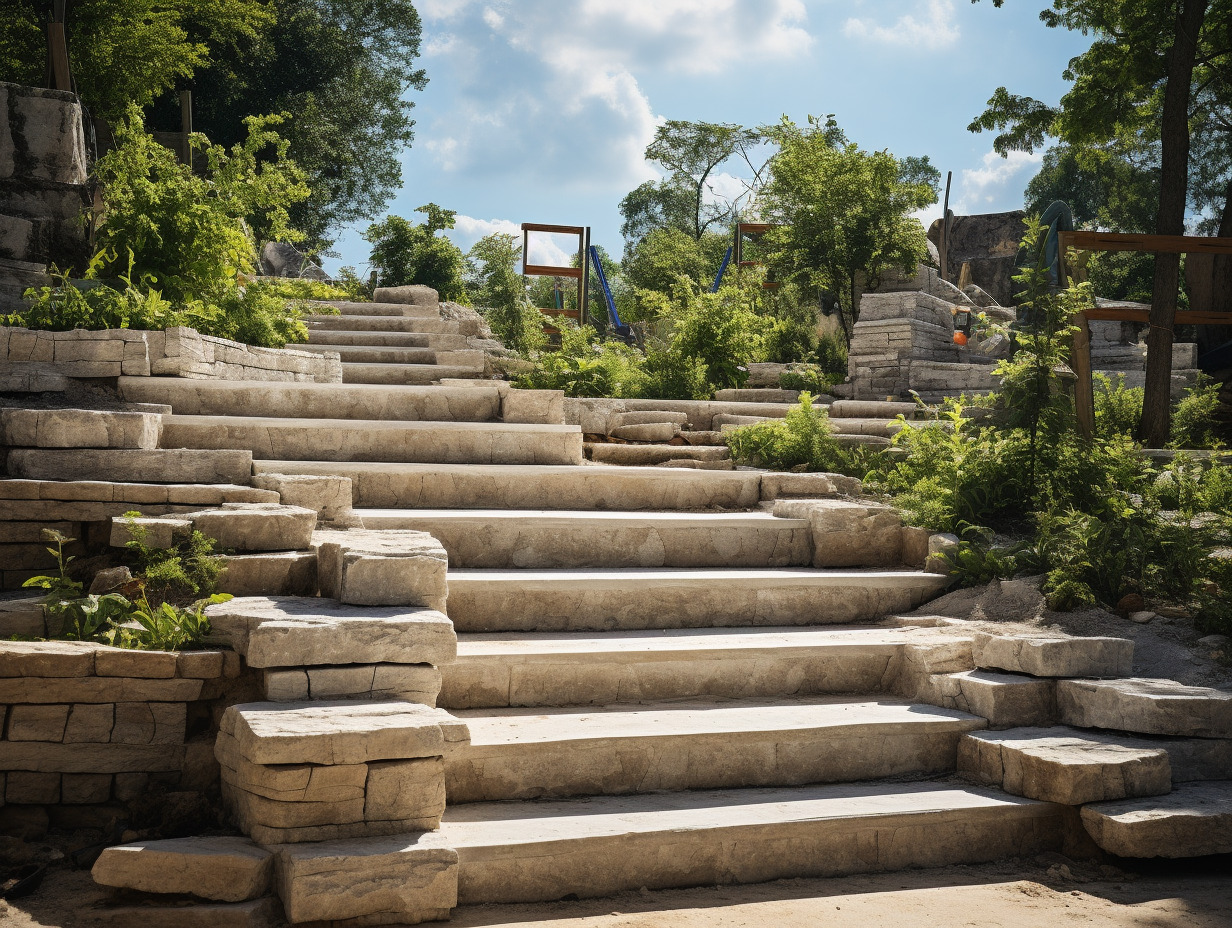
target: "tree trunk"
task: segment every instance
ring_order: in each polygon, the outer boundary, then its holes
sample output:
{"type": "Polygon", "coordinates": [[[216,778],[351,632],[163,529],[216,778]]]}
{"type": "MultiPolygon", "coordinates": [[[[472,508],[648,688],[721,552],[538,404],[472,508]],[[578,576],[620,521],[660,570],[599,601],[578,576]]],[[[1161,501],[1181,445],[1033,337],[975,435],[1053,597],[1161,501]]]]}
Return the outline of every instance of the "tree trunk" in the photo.
{"type": "MultiPolygon", "coordinates": [[[[1162,116],[1161,188],[1155,233],[1162,235],[1182,235],[1184,231],[1190,141],[1188,121],[1191,85],[1198,40],[1209,0],[1183,0],[1177,17],[1174,42],[1167,56],[1167,81],[1162,116]]],[[[1180,265],[1180,254],[1156,254],[1148,344],[1148,354],[1143,414],[1138,437],[1148,447],[1161,447],[1167,442],[1170,431],[1171,357],[1180,265]]]]}

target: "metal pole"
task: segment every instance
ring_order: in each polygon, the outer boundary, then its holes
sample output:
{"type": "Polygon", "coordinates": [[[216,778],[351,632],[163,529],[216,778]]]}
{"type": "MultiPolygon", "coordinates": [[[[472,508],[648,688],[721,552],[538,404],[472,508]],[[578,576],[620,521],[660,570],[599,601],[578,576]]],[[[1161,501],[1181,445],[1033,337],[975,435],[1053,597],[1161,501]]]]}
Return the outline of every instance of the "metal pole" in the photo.
{"type": "Polygon", "coordinates": [[[589,284],[589,270],[591,227],[587,226],[580,237],[581,249],[579,264],[582,274],[579,280],[579,325],[586,325],[588,320],[589,284]]]}
{"type": "Polygon", "coordinates": [[[939,239],[939,252],[940,274],[942,280],[948,280],[949,212],[949,205],[952,177],[952,171],[948,171],[947,176],[943,208],[943,213],[939,239]]]}

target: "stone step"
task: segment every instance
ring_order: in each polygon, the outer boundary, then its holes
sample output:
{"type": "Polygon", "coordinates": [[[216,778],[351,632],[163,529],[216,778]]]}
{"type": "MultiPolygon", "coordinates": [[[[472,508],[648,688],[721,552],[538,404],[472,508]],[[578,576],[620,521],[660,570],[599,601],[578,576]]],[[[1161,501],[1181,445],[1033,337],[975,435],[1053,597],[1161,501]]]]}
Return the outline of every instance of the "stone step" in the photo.
{"type": "Polygon", "coordinates": [[[263,416],[281,418],[478,422],[500,419],[501,392],[497,386],[401,386],[198,380],[182,378],[120,377],[118,383],[122,397],[131,402],[162,402],[170,405],[178,416],[263,416]]]}
{"type": "Polygon", "coordinates": [[[362,362],[371,363],[414,364],[433,364],[437,362],[438,351],[424,347],[395,347],[349,344],[307,344],[299,346],[300,350],[320,352],[333,351],[338,353],[344,363],[362,362]]]}
{"type": "Polygon", "coordinates": [[[950,710],[855,696],[804,700],[748,701],[692,701],[568,709],[495,709],[454,711],[470,730],[470,743],[450,753],[446,761],[446,791],[451,803],[642,793],[663,790],[726,789],[858,781],[896,776],[928,776],[953,771],[959,738],[987,724],[981,718],[950,710]]]}
{"type": "Polygon", "coordinates": [[[254,461],[255,473],[270,473],[347,476],[352,480],[355,507],[384,509],[453,508],[643,511],[648,510],[744,510],[756,507],[760,500],[784,497],[824,497],[860,491],[858,481],[819,474],[783,474],[751,470],[729,471],[703,471],[680,468],[617,467],[608,465],[566,466],[400,464],[304,460],[254,461]]]}
{"type": "Polygon", "coordinates": [[[908,419],[921,418],[922,408],[914,402],[902,402],[867,400],[840,400],[833,401],[828,410],[830,418],[867,418],[891,420],[902,414],[908,419]]]}
{"type": "Polygon", "coordinates": [[[264,460],[323,460],[383,462],[514,464],[581,464],[581,432],[574,426],[490,422],[444,421],[421,422],[377,420],[280,418],[194,415],[175,415],[164,418],[163,444],[168,447],[201,449],[228,448],[251,452],[253,458],[264,460]]]}
{"type": "Polygon", "coordinates": [[[724,445],[696,445],[587,443],[584,449],[590,460],[600,463],[629,466],[654,466],[680,460],[711,462],[729,461],[731,457],[730,450],[724,445]]]}
{"type": "MultiPolygon", "coordinates": [[[[481,357],[478,363],[448,364],[419,364],[352,362],[342,361],[343,384],[419,385],[432,384],[447,378],[464,378],[480,376],[485,372],[481,352],[474,352],[481,357]]],[[[457,354],[470,354],[470,352],[457,352],[457,354]]]]}
{"type": "Polygon", "coordinates": [[[795,404],[798,400],[801,391],[789,390],[777,388],[744,388],[742,389],[723,389],[716,391],[715,400],[719,402],[729,402],[746,403],[762,402],[795,404]]]}
{"type": "Polygon", "coordinates": [[[1063,723],[1078,727],[1099,728],[1149,734],[1227,739],[1232,737],[1232,692],[1205,687],[1192,687],[1168,680],[1134,678],[1115,680],[1061,680],[1057,686],[1059,717],[1063,723]]]}
{"type": "MultiPolygon", "coordinates": [[[[460,350],[468,347],[468,337],[460,334],[440,334],[409,332],[342,331],[325,328],[311,328],[307,345],[330,346],[350,346],[424,348],[435,350],[460,350]]],[[[301,349],[308,346],[298,345],[301,349]]]]}
{"type": "Polygon", "coordinates": [[[985,789],[916,784],[856,784],[789,788],[677,792],[530,803],[476,803],[447,808],[439,838],[459,852],[459,904],[547,901],[570,895],[597,897],[628,890],[755,882],[786,878],[830,876],[989,861],[1012,856],[1031,856],[1061,846],[1062,808],[985,789]]]}
{"type": "Polygon", "coordinates": [[[1180,858],[1232,853],[1232,780],[1185,784],[1168,795],[1093,803],[1081,809],[1082,822],[1097,845],[1108,853],[1123,857],[1146,858],[1180,858]]]}
{"type": "Polygon", "coordinates": [[[459,709],[513,706],[597,705],[694,697],[765,698],[888,691],[893,684],[902,647],[932,637],[928,631],[899,628],[803,628],[770,627],[734,629],[709,628],[591,633],[460,634],[456,661],[443,666],[442,706],[459,709]]]}
{"type": "Polygon", "coordinates": [[[727,513],[687,513],[679,512],[625,513],[578,511],[492,510],[388,510],[366,509],[358,513],[367,529],[415,529],[435,536],[449,553],[450,568],[500,569],[504,568],[657,567],[772,567],[809,566],[812,561],[812,537],[808,519],[782,519],[765,512],[727,513]]]}
{"type": "Polygon", "coordinates": [[[187,451],[164,436],[164,449],[16,449],[8,452],[7,467],[9,477],[30,480],[161,483],[166,484],[246,484],[251,478],[252,454],[244,449],[220,449],[214,444],[201,445],[199,450],[187,451]]]}
{"type": "Polygon", "coordinates": [[[785,569],[702,569],[454,570],[449,574],[449,613],[459,631],[563,631],[832,624],[865,622],[890,613],[909,611],[948,584],[948,577],[911,571],[864,571],[785,569]]]}
{"type": "Polygon", "coordinates": [[[371,302],[324,301],[325,305],[338,309],[341,316],[395,317],[422,318],[440,319],[440,313],[437,307],[421,305],[371,302]]]}
{"type": "Polygon", "coordinates": [[[958,747],[958,772],[975,782],[999,787],[1012,794],[1074,806],[1097,801],[1168,794],[1173,789],[1169,753],[1160,746],[1120,743],[1115,739],[1065,727],[1016,729],[998,732],[974,732],[964,737],[958,747]]]}
{"type": "Polygon", "coordinates": [[[426,334],[460,334],[459,323],[442,319],[438,315],[434,318],[412,317],[321,315],[310,315],[304,318],[310,332],[314,327],[332,331],[421,333],[426,334]]]}

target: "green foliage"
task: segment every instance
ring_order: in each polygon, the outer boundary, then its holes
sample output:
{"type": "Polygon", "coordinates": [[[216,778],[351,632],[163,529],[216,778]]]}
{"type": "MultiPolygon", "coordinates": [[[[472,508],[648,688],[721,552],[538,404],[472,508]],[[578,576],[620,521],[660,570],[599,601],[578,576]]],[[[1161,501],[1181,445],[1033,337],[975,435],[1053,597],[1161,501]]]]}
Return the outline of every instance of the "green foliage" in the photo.
{"type": "Polygon", "coordinates": [[[1144,390],[1125,386],[1125,375],[1118,375],[1115,384],[1106,374],[1096,372],[1094,376],[1095,423],[1096,435],[1100,438],[1128,437],[1133,435],[1141,418],[1144,390]]]}
{"type": "Polygon", "coordinates": [[[153,606],[145,596],[131,604],[128,622],[137,624],[138,628],[124,627],[115,629],[108,641],[115,646],[141,650],[178,651],[202,648],[210,632],[210,622],[203,612],[208,605],[229,601],[232,597],[228,594],[215,594],[181,607],[165,601],[153,606]]]}
{"type": "MultiPolygon", "coordinates": [[[[266,278],[259,281],[260,286],[270,295],[286,300],[295,301],[333,301],[370,302],[372,293],[355,274],[353,268],[345,267],[339,273],[338,278],[333,282],[329,282],[304,278],[266,278]]],[[[322,307],[313,307],[314,312],[320,312],[322,307]]]]}
{"type": "Polygon", "coordinates": [[[853,459],[839,444],[829,426],[827,413],[824,407],[812,405],[812,396],[806,392],[801,394],[799,404],[788,412],[785,418],[732,429],[726,437],[734,459],[740,464],[782,470],[821,472],[851,472],[853,459]]]}
{"type": "Polygon", "coordinates": [[[942,554],[959,586],[982,586],[993,580],[1011,578],[1024,570],[1030,570],[1034,560],[1032,548],[1025,544],[997,545],[994,533],[985,527],[960,524],[960,543],[951,554],[942,554]]]}
{"type": "Polygon", "coordinates": [[[168,600],[180,602],[195,598],[196,594],[213,592],[224,565],[222,558],[214,554],[215,542],[198,531],[193,531],[170,548],[155,548],[147,546],[148,530],[136,521],[141,515],[137,512],[127,512],[124,517],[129,540],[125,545],[133,564],[135,576],[143,581],[147,595],[153,595],[158,603],[168,600]]]}
{"type": "Polygon", "coordinates": [[[596,331],[588,326],[580,327],[566,323],[561,326],[562,345],[560,351],[539,355],[534,369],[517,380],[516,386],[532,389],[558,389],[573,397],[609,397],[628,398],[641,396],[646,379],[644,358],[638,350],[621,342],[598,341],[596,331]]]}
{"type": "Polygon", "coordinates": [[[453,228],[456,212],[430,203],[415,209],[429,218],[416,226],[399,216],[389,216],[379,222],[371,224],[363,235],[364,239],[373,245],[369,262],[377,269],[377,286],[386,287],[414,284],[422,284],[437,290],[442,300],[466,302],[468,298],[463,279],[466,259],[460,249],[444,236],[436,233],[453,228]]]}
{"type": "Polygon", "coordinates": [[[1202,449],[1216,449],[1224,446],[1215,416],[1219,408],[1220,384],[1208,377],[1203,377],[1193,387],[1189,388],[1175,410],[1172,422],[1172,446],[1179,448],[1202,449]]]}
{"type": "Polygon", "coordinates": [[[466,285],[475,304],[481,308],[494,334],[511,350],[526,353],[541,348],[546,342],[543,326],[545,318],[528,300],[523,276],[516,270],[521,250],[515,235],[503,233],[494,233],[480,239],[466,255],[466,285]]]}
{"type": "Polygon", "coordinates": [[[845,328],[849,334],[856,319],[856,291],[860,276],[874,284],[884,272],[896,267],[910,273],[928,255],[923,227],[911,214],[936,202],[935,172],[924,158],[902,163],[886,151],[869,153],[846,141],[832,118],[824,122],[812,116],[803,129],[786,118],[769,133],[780,149],[770,163],[770,178],[758,197],[763,218],[778,225],[767,236],[772,266],[781,278],[809,288],[824,288],[841,295],[845,328]]]}
{"type": "MultiPolygon", "coordinates": [[[[621,266],[627,283],[638,291],[651,291],[661,294],[669,294],[682,276],[698,288],[707,287],[712,283],[729,240],[719,233],[707,233],[697,240],[685,230],[667,227],[653,229],[628,249],[621,266]]],[[[638,311],[631,321],[652,318],[657,305],[652,298],[649,302],[639,294],[638,311]]]]}
{"type": "Polygon", "coordinates": [[[1109,299],[1151,303],[1154,269],[1154,256],[1146,253],[1126,252],[1093,253],[1087,265],[1087,279],[1095,293],[1109,299]]]}
{"type": "Polygon", "coordinates": [[[779,382],[780,389],[793,390],[819,395],[827,392],[829,387],[842,381],[844,377],[831,373],[819,365],[809,364],[797,364],[780,375],[779,382]]]}

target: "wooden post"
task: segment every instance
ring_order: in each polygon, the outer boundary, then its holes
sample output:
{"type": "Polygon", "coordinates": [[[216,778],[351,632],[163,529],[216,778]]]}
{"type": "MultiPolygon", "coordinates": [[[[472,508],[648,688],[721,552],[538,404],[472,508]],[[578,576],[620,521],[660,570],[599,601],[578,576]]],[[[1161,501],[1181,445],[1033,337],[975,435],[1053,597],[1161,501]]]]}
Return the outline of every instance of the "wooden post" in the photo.
{"type": "Polygon", "coordinates": [[[192,168],[192,148],[190,142],[190,135],[192,131],[192,95],[191,90],[181,90],[179,96],[181,115],[181,148],[180,155],[182,162],[192,168]]]}
{"type": "MultiPolygon", "coordinates": [[[[1090,341],[1090,325],[1085,312],[1079,312],[1073,321],[1077,327],[1072,343],[1071,367],[1075,375],[1075,410],[1079,434],[1086,439],[1093,439],[1095,422],[1094,391],[1090,341]]],[[[1058,233],[1058,286],[1063,289],[1069,287],[1066,265],[1066,244],[1065,233],[1058,233]]]]}
{"type": "Polygon", "coordinates": [[[48,50],[48,82],[51,89],[72,92],[71,72],[67,49],[65,26],[66,0],[54,0],[52,14],[47,26],[48,50]]]}
{"type": "Polygon", "coordinates": [[[589,270],[591,227],[585,227],[584,233],[581,237],[581,252],[579,265],[582,271],[582,275],[578,282],[579,300],[579,325],[585,325],[588,321],[589,287],[589,270]]]}
{"type": "Polygon", "coordinates": [[[942,280],[948,280],[948,260],[949,204],[952,175],[952,171],[948,171],[947,176],[943,208],[943,213],[939,238],[939,252],[940,274],[942,280]]]}

